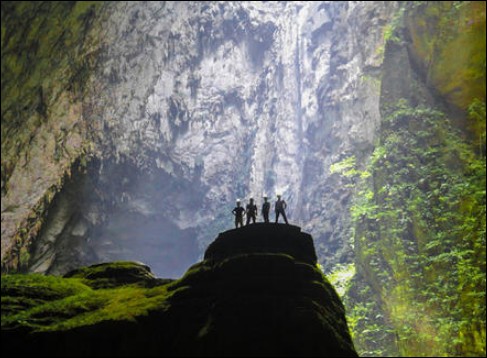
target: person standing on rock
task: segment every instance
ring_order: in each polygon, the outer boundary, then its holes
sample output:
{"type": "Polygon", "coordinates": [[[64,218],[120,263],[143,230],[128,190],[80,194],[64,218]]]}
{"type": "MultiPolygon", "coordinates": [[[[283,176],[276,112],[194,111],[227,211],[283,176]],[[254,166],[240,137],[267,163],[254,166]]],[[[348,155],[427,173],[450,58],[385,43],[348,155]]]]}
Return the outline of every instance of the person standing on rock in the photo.
{"type": "Polygon", "coordinates": [[[247,218],[246,225],[249,225],[251,218],[254,224],[256,223],[257,207],[254,203],[254,199],[252,198],[249,199],[249,204],[247,204],[246,208],[246,212],[247,218]]]}
{"type": "Polygon", "coordinates": [[[266,196],[263,197],[264,201],[264,202],[262,206],[262,213],[264,220],[265,223],[269,223],[269,219],[270,203],[267,201],[268,197],[266,196]]]}
{"type": "Polygon", "coordinates": [[[232,211],[235,217],[235,227],[238,228],[240,224],[240,227],[243,227],[243,216],[245,212],[245,210],[244,208],[240,206],[240,201],[241,200],[237,199],[236,204],[237,205],[232,211]]]}
{"type": "Polygon", "coordinates": [[[277,196],[277,200],[275,203],[275,209],[276,217],[275,222],[277,225],[278,221],[279,215],[282,215],[286,224],[288,224],[288,221],[285,212],[286,207],[287,209],[287,205],[285,201],[283,200],[281,200],[281,196],[279,193],[277,196]]]}

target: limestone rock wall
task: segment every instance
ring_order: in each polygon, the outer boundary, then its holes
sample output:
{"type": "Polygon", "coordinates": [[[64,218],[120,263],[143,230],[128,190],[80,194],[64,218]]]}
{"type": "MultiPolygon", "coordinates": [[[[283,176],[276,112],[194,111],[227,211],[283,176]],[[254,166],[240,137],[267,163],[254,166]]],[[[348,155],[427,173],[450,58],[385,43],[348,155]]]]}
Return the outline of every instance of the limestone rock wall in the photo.
{"type": "MultiPolygon", "coordinates": [[[[195,229],[201,248],[218,232],[232,225],[231,212],[235,198],[261,197],[264,192],[272,196],[280,190],[289,204],[288,215],[292,222],[301,224],[316,237],[319,256],[326,267],[351,259],[347,213],[351,194],[339,177],[329,175],[329,165],[354,152],[365,158],[372,148],[380,121],[379,107],[380,71],[384,44],[383,27],[390,19],[397,4],[388,2],[192,3],[153,3],[119,2],[103,4],[77,4],[73,7],[40,3],[35,6],[11,4],[2,5],[2,88],[2,257],[9,266],[28,266],[43,271],[62,271],[70,268],[60,263],[70,261],[58,247],[71,247],[82,254],[96,248],[96,252],[74,262],[91,262],[118,258],[127,246],[114,250],[115,239],[101,239],[96,230],[107,230],[116,212],[125,218],[134,212],[151,222],[168,221],[180,231],[167,241],[175,246],[182,231],[195,229]],[[47,212],[56,193],[63,188],[63,181],[78,180],[65,176],[71,169],[77,178],[85,170],[90,178],[102,177],[125,187],[83,206],[85,211],[69,209],[72,214],[47,212]],[[39,218],[53,221],[48,215],[64,215],[72,224],[53,230],[39,223],[39,218]],[[144,188],[144,177],[159,189],[145,193],[131,185],[130,170],[141,173],[137,187],[144,188]],[[113,208],[101,215],[103,203],[110,202],[113,208]],[[23,34],[29,35],[26,47],[19,49],[23,34]],[[73,229],[87,227],[83,235],[73,229]],[[90,166],[94,157],[101,165],[90,166]],[[34,249],[25,249],[34,241],[34,249]]],[[[132,240],[151,241],[140,230],[132,240]]],[[[88,197],[81,188],[78,197],[88,197]]]]}

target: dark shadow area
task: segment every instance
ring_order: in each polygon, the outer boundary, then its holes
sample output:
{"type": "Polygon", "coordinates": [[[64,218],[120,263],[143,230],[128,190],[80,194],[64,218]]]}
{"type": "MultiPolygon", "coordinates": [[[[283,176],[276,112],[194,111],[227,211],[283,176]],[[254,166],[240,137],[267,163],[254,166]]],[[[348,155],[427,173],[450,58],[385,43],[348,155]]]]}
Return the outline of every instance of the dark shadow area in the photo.
{"type": "Polygon", "coordinates": [[[2,345],[2,353],[11,356],[191,356],[209,357],[236,356],[269,357],[282,356],[357,357],[346,321],[344,307],[333,287],[317,267],[312,237],[295,226],[274,224],[256,224],[222,233],[206,251],[205,260],[191,266],[182,278],[174,281],[156,279],[147,266],[129,262],[119,262],[82,268],[69,273],[65,278],[56,278],[59,288],[74,283],[68,280],[84,279],[77,285],[79,292],[54,291],[38,289],[46,286],[46,276],[34,276],[37,285],[33,288],[13,279],[2,283],[2,313],[9,316],[10,320],[2,326],[1,339],[9,343],[2,345]],[[38,321],[38,326],[32,326],[27,319],[17,323],[14,318],[21,308],[14,303],[33,296],[45,303],[46,311],[27,312],[28,317],[39,317],[45,315],[52,319],[38,321]],[[88,306],[85,291],[81,285],[89,285],[94,296],[101,288],[103,303],[88,306]],[[62,310],[66,307],[55,303],[67,295],[78,309],[62,310]],[[95,316],[104,312],[104,307],[113,303],[110,318],[95,316]],[[52,322],[64,323],[67,319],[72,325],[67,329],[59,329],[52,322]],[[124,286],[125,299],[121,305],[119,287],[128,283],[134,286],[124,286]],[[90,315],[92,321],[89,325],[82,318],[90,315]],[[149,307],[148,311],[140,311],[140,307],[149,307]],[[50,328],[39,330],[35,327],[50,328]]]}

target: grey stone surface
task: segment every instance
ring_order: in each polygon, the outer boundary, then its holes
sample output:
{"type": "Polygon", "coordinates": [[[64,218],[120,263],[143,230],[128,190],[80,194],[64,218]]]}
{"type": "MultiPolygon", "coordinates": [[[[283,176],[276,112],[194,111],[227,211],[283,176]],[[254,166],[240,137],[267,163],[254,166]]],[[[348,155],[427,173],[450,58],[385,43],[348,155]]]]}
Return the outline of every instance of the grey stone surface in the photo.
{"type": "MultiPolygon", "coordinates": [[[[77,115],[56,115],[54,100],[48,100],[47,116],[52,123],[73,123],[82,133],[84,151],[102,162],[116,163],[89,173],[117,184],[122,189],[109,191],[102,201],[114,203],[109,210],[95,195],[83,206],[93,208],[63,226],[63,219],[74,206],[48,215],[50,223],[36,247],[45,247],[33,257],[35,270],[56,269],[49,260],[60,243],[47,248],[49,241],[68,241],[77,248],[79,261],[126,259],[133,247],[120,241],[113,250],[114,241],[92,236],[96,231],[108,232],[119,214],[124,218],[134,212],[142,218],[167,222],[179,231],[192,230],[197,233],[200,250],[219,232],[232,226],[231,210],[236,198],[255,197],[260,206],[262,194],[267,193],[273,201],[276,191],[281,192],[287,202],[289,220],[314,235],[319,258],[325,268],[350,259],[348,212],[350,192],[341,178],[329,173],[330,164],[355,154],[361,164],[373,148],[380,122],[379,104],[381,67],[384,49],[383,27],[391,18],[397,4],[393,2],[167,2],[114,2],[94,10],[84,45],[93,51],[65,50],[86,59],[93,53],[95,65],[87,78],[84,92],[76,98],[77,115]],[[137,188],[130,184],[124,189],[124,161],[139,174],[137,188]],[[97,254],[88,260],[84,255],[93,249],[97,254]],[[159,188],[146,195],[143,187],[159,188]],[[153,205],[159,201],[168,205],[153,205]]],[[[31,147],[25,147],[26,159],[20,159],[9,179],[8,190],[2,190],[2,256],[10,249],[18,227],[23,224],[30,211],[67,168],[67,164],[81,154],[79,150],[64,154],[66,161],[54,161],[47,151],[41,154],[31,147]],[[11,183],[23,175],[29,177],[29,184],[17,187],[11,183]],[[31,177],[38,157],[54,168],[45,165],[35,170],[38,181],[31,177]],[[28,186],[33,195],[22,194],[28,186]],[[14,211],[8,211],[14,204],[18,206],[14,211]]],[[[41,127],[34,140],[48,134],[48,128],[41,127]]],[[[141,237],[144,243],[158,240],[141,237]]],[[[62,79],[63,71],[52,73],[62,79]]],[[[178,245],[177,237],[169,243],[178,245]]]]}

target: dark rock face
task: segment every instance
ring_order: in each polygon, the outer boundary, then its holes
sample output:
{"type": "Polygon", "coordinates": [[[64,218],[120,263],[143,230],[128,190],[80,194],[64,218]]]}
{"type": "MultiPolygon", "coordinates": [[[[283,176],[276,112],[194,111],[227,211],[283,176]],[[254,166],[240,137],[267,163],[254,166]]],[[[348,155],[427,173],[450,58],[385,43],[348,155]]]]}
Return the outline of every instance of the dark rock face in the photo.
{"type": "Polygon", "coordinates": [[[316,267],[316,257],[311,236],[300,232],[299,227],[273,224],[257,224],[223,233],[210,245],[205,254],[205,261],[193,268],[190,272],[177,286],[184,287],[189,285],[189,289],[174,297],[184,306],[191,306],[196,294],[202,293],[210,306],[202,306],[202,311],[207,313],[204,329],[199,331],[201,350],[205,355],[284,356],[356,356],[345,320],[343,305],[333,288],[316,267]]]}
{"type": "MultiPolygon", "coordinates": [[[[106,278],[112,283],[136,283],[139,278],[142,287],[157,285],[167,287],[166,294],[147,315],[135,315],[132,320],[102,320],[90,325],[82,324],[67,330],[37,329],[22,325],[5,327],[2,315],[2,342],[9,341],[9,345],[2,345],[2,354],[16,355],[93,356],[139,356],[143,355],[162,356],[357,356],[346,323],[343,305],[333,288],[315,265],[316,261],[312,238],[295,226],[260,224],[222,233],[206,251],[205,260],[191,267],[182,279],[170,283],[156,280],[146,266],[130,263],[97,265],[72,272],[66,276],[82,278],[87,282],[99,280],[92,287],[99,286],[106,278]]],[[[2,280],[2,313],[4,309],[4,295],[15,290],[4,286],[2,280]]],[[[154,299],[154,291],[146,291],[145,300],[154,299]]]]}
{"type": "Polygon", "coordinates": [[[291,225],[282,225],[258,223],[239,229],[230,230],[220,234],[214,242],[210,244],[205,253],[204,259],[217,261],[244,254],[267,253],[285,253],[297,260],[312,265],[317,265],[317,260],[312,237],[308,234],[301,232],[299,227],[291,225]]]}

